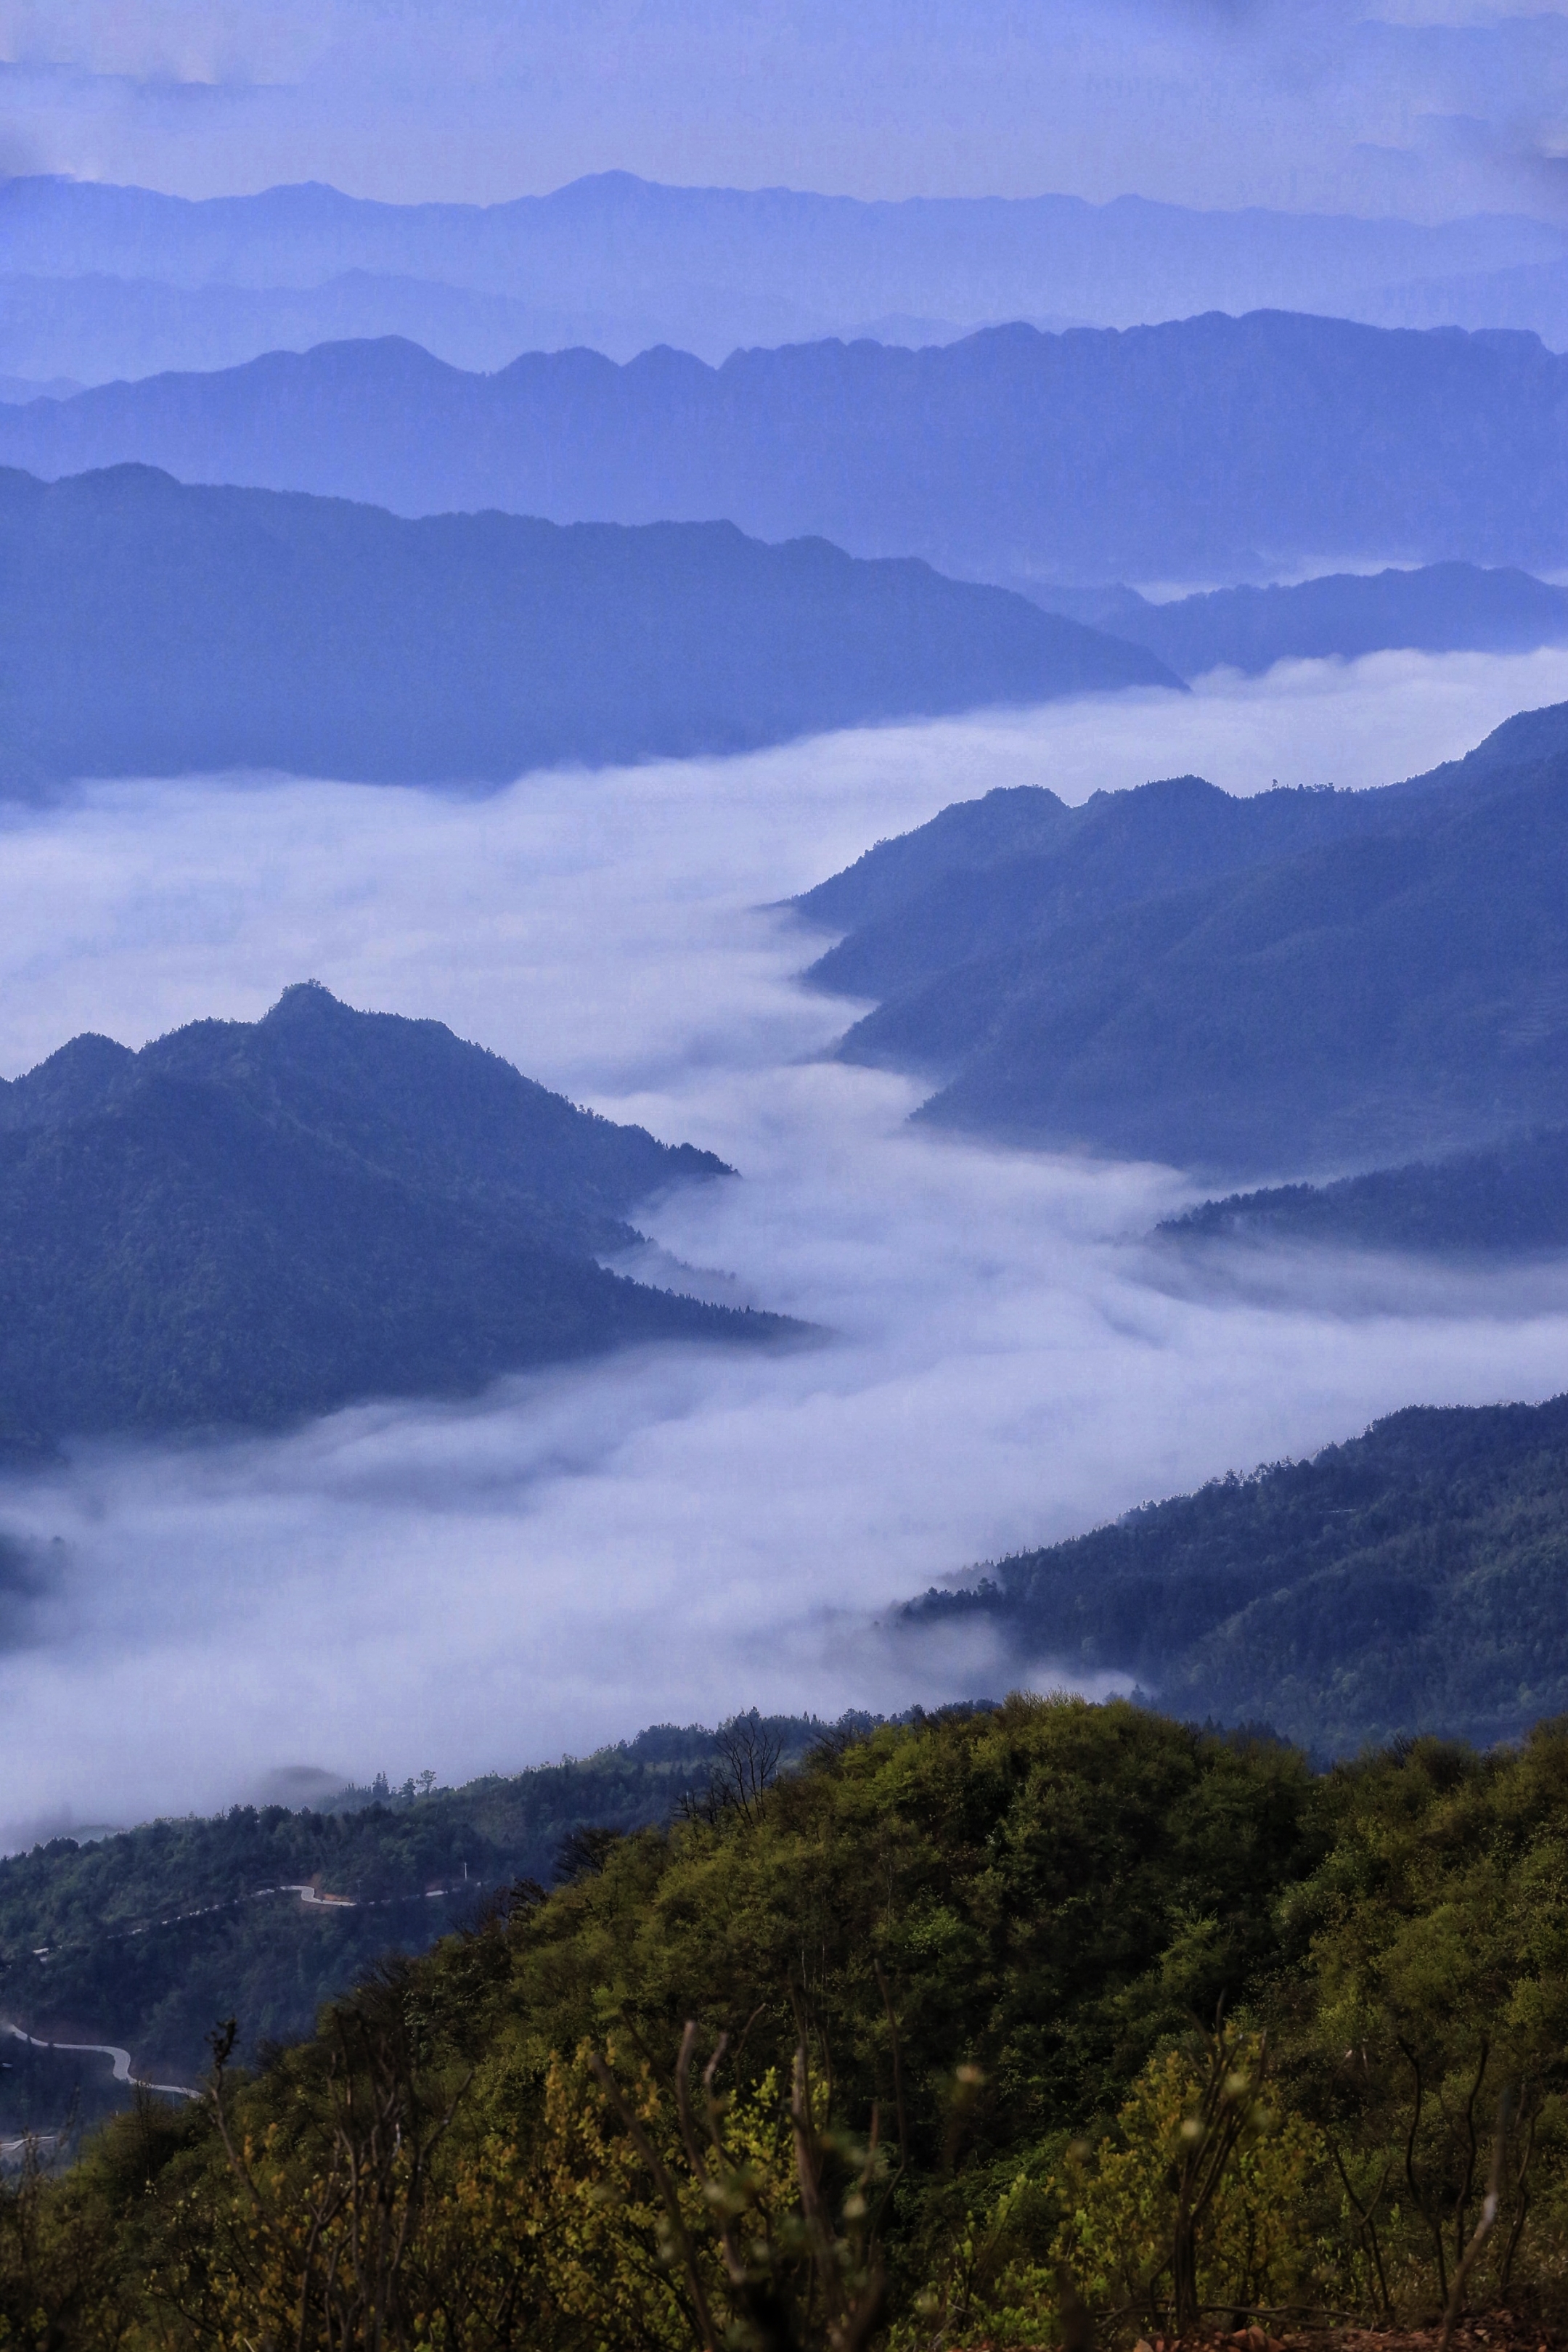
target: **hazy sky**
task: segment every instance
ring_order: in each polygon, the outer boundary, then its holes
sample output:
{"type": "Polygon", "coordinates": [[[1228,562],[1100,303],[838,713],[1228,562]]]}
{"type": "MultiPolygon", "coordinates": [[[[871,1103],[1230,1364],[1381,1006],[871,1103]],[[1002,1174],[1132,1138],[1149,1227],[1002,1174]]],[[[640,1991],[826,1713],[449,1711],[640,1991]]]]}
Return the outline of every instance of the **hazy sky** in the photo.
{"type": "Polygon", "coordinates": [[[877,1630],[884,1606],[984,1556],[1062,1534],[1229,1467],[1311,1449],[1401,1404],[1549,1395],[1568,1381],[1568,1271],[1468,1277],[1277,1265],[1225,1286],[1185,1287],[1151,1262],[1141,1237],[1185,1192],[1171,1171],[1077,1163],[910,1130],[910,1084],[818,1059],[853,1011],[794,983],[816,943],[758,910],[946,803],[999,783],[1051,782],[1067,797],[1194,768],[1227,785],[1386,780],[1466,748],[1513,709],[1568,697],[1568,650],[1515,658],[1393,655],[1279,668],[1268,679],[829,737],[744,758],[531,778],[483,800],[315,782],[95,786],[72,805],[6,815],[0,862],[0,1070],[12,1074],[88,1026],[134,1043],[197,1014],[258,1015],[289,981],[315,975],[357,1005],[437,1016],[598,1108],[720,1150],[743,1181],[678,1195],[644,1219],[669,1255],[833,1331],[830,1345],[780,1356],[665,1347],[504,1383],[469,1406],[361,1406],[286,1436],[206,1446],[86,1447],[64,1473],[0,1478],[0,1531],[28,1538],[42,1585],[0,1658],[0,1846],[25,1825],[219,1805],[289,1765],[460,1777],[744,1706],[898,1706],[1005,1682],[1009,1667],[941,1642],[915,1653],[877,1630]]]}
{"type": "Polygon", "coordinates": [[[1489,0],[0,0],[0,169],[67,171],[202,195],[314,177],[383,198],[497,200],[613,167],[673,182],[794,185],[872,197],[1066,191],[1100,201],[1129,191],[1194,204],[1401,212],[1429,218],[1487,207],[1560,214],[1568,137],[1568,16],[1489,0]]]}

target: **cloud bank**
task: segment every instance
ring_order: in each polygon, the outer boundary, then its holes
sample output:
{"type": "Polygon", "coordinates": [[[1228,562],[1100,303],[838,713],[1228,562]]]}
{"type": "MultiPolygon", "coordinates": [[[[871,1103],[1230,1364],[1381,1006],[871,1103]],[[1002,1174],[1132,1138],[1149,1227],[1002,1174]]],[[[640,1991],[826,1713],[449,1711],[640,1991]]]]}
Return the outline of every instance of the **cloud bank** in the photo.
{"type": "Polygon", "coordinates": [[[1192,766],[1229,785],[1385,779],[1465,749],[1509,709],[1568,695],[1568,656],[1300,665],[1261,682],[1211,681],[1189,704],[1115,700],[835,737],[743,760],[531,778],[485,801],[321,783],[94,787],[69,808],[7,817],[0,859],[0,1067],[14,1073],[83,1027],[134,1043],[200,1013],[255,1016],[288,981],[313,974],[353,1003],[438,1015],[581,1100],[723,1152],[745,1181],[656,1202],[641,1220],[658,1248],[718,1287],[827,1326],[827,1345],[766,1358],[667,1348],[505,1384],[464,1408],[367,1404],[279,1439],[82,1452],[63,1470],[0,1481],[0,1526],[26,1562],[10,1576],[0,1667],[2,1841],[47,1820],[101,1821],[221,1803],[288,1767],[458,1778],[577,1750],[658,1718],[714,1717],[738,1706],[893,1706],[1000,1686],[1006,1670],[986,1651],[905,1646],[878,1630],[887,1604],[974,1561],[1064,1533],[1231,1466],[1310,1449],[1400,1403],[1545,1396],[1568,1383],[1568,1285],[1305,1267],[1221,1286],[1171,1280],[1141,1237],[1187,1194],[1172,1172],[993,1151],[908,1131],[910,1085],[817,1059],[850,1015],[793,983],[817,944],[761,908],[947,803],[1001,782],[1047,782],[1069,796],[1192,766]]]}

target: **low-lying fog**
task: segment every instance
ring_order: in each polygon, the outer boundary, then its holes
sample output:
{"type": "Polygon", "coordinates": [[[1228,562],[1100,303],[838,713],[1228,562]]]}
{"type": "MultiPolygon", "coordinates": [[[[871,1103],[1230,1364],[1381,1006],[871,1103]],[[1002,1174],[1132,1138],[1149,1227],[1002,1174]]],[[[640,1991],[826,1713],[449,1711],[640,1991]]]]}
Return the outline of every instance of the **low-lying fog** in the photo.
{"type": "Polygon", "coordinates": [[[0,1528],[28,1538],[41,1578],[0,1661],[0,1836],[227,1802],[288,1765],[459,1778],[582,1750],[659,1719],[713,1719],[737,1707],[892,1707],[1005,1685],[996,1659],[901,1642],[876,1627],[885,1605],[974,1561],[1066,1532],[1228,1467],[1311,1449],[1404,1402],[1544,1396],[1568,1384],[1568,1281],[1297,1265],[1205,1288],[1152,1265],[1139,1237],[1187,1192],[1170,1171],[1071,1163],[910,1133],[912,1087],[817,1060],[852,1013],[794,985],[818,942],[759,908],[832,872],[872,842],[997,782],[1047,782],[1069,798],[1191,767],[1237,791],[1280,782],[1384,782],[1464,750],[1515,709],[1568,698],[1568,653],[1295,665],[1257,682],[1214,678],[1188,701],[1160,695],[840,736],[750,758],[531,778],[489,800],[297,782],[92,786],[68,808],[9,814],[0,835],[0,1069],[15,1074],[84,1027],[134,1043],[203,1013],[255,1018],[291,980],[317,976],[353,1004],[438,1016],[580,1100],[722,1151],[745,1181],[671,1197],[641,1219],[658,1244],[634,1271],[700,1266],[715,1295],[755,1298],[831,1329],[829,1344],[773,1356],[666,1349],[506,1384],[468,1406],[367,1405],[280,1438],[182,1447],[82,1449],[63,1471],[0,1482],[0,1528]]]}

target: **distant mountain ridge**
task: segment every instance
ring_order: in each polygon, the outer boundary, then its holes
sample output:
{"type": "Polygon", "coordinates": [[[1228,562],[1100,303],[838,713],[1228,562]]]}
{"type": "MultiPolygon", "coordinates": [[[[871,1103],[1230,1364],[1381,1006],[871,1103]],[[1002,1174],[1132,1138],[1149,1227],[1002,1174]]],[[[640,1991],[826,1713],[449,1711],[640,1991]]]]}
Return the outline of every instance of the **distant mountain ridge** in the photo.
{"type": "Polygon", "coordinates": [[[1493,1145],[1560,1122],[1568,1076],[1568,963],[1559,912],[1568,887],[1568,705],[1512,719],[1462,761],[1376,793],[1273,793],[1236,800],[1191,777],[1095,798],[1073,812],[1047,793],[957,805],[924,829],[878,849],[798,903],[805,916],[848,929],[808,975],[818,984],[883,1000],[842,1041],[845,1059],[931,1073],[940,1083],[919,1118],[1031,1141],[1264,1177],[1334,1173],[1493,1145]]]}
{"type": "Polygon", "coordinates": [[[68,279],[92,271],[192,289],[313,289],[345,271],[400,275],[437,286],[522,297],[544,306],[648,316],[658,340],[690,340],[717,357],[739,342],[784,341],[900,312],[966,322],[1062,312],[1119,326],[1212,308],[1237,310],[1273,305],[1404,321],[1393,304],[1419,305],[1435,282],[1459,280],[1472,307],[1496,272],[1517,305],[1519,271],[1550,271],[1568,244],[1549,220],[1489,214],[1441,224],[1265,210],[1201,211],[1125,194],[1101,205],[1066,195],[869,202],[797,190],[671,186],[611,170],[547,193],[489,205],[378,203],[311,183],[195,202],[141,188],[20,174],[0,188],[0,271],[68,279]]]}
{"type": "Polygon", "coordinates": [[[715,1308],[610,1275],[595,1256],[636,1239],[626,1213],[665,1185],[731,1174],[716,1157],[583,1112],[436,1023],[353,1012],[314,983],[292,987],[259,1023],[197,1022],[133,1053],[104,1037],[80,1036],[0,1091],[0,1447],[26,1451],[71,1436],[279,1422],[368,1396],[471,1393],[502,1372],[656,1339],[763,1340],[795,1328],[775,1317],[715,1308]]]}
{"type": "Polygon", "coordinates": [[[507,782],[530,767],[742,751],[818,730],[1097,688],[1178,683],[1154,656],[1038,610],[1008,592],[945,580],[919,562],[859,562],[819,540],[767,548],[727,524],[563,527],[497,512],[408,520],[334,499],[180,485],[150,467],[126,467],[53,484],[0,470],[0,791],[43,790],[74,777],[255,768],[380,782],[507,782]]]}
{"type": "Polygon", "coordinates": [[[464,373],[395,339],[271,355],[234,370],[100,386],[65,401],[0,407],[0,461],[49,478],[135,460],[187,481],[244,484],[364,500],[409,515],[495,508],[563,522],[727,520],[768,541],[817,533],[858,555],[914,554],[968,576],[1083,581],[1259,577],[1277,568],[1325,570],[1350,558],[1413,564],[1454,561],[1546,569],[1568,560],[1568,364],[1526,334],[1393,331],[1280,311],[1234,319],[1213,313],[1159,327],[1047,334],[1014,325],[921,352],[834,341],[735,353],[717,370],[675,350],[652,350],[622,368],[588,351],[525,356],[492,376],[464,373]]]}
{"type": "Polygon", "coordinates": [[[1568,591],[1513,568],[1490,569],[1452,562],[1405,571],[1331,574],[1288,586],[1239,585],[1156,604],[1125,587],[1063,593],[1018,581],[1018,590],[1043,606],[1145,646],[1188,681],[1221,666],[1256,676],[1282,659],[1349,658],[1384,649],[1525,651],[1568,642],[1568,591]]]}

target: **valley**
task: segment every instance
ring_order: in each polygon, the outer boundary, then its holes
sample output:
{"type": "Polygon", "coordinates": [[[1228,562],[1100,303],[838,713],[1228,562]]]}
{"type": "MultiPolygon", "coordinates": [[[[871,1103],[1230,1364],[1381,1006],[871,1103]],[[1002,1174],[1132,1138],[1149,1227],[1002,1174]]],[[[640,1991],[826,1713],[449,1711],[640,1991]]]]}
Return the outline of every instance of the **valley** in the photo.
{"type": "MultiPolygon", "coordinates": [[[[700,1147],[740,1172],[619,1213],[648,1238],[607,1250],[610,1267],[644,1284],[810,1323],[824,1339],[788,1352],[659,1340],[597,1361],[521,1370],[469,1397],[363,1402],[279,1433],[73,1442],[0,1483],[6,1562],[0,1685],[18,1757],[6,1791],[11,1840],[30,1843],[89,1822],[260,1801],[282,1767],[399,1780],[430,1763],[448,1785],[626,1738],[649,1719],[717,1722],[742,1706],[790,1714],[805,1687],[823,1716],[998,1695],[1018,1665],[983,1615],[937,1639],[895,1612],[925,1587],[1259,1463],[1308,1456],[1403,1407],[1545,1400],[1563,1389],[1568,1286],[1559,1266],[1362,1269],[1353,1255],[1191,1279],[1152,1234],[1209,1189],[1172,1169],[1002,1147],[913,1123],[921,1083],[833,1058],[856,1003],[798,985],[822,940],[776,905],[952,804],[955,777],[1056,786],[1080,811],[1096,787],[1171,772],[1171,742],[1225,784],[1383,781],[1469,748],[1552,676],[1538,655],[1382,662],[1256,687],[840,735],[749,757],[549,777],[475,800],[331,785],[121,784],[18,815],[8,827],[7,969],[34,978],[5,995],[12,1069],[30,1068],[72,1031],[160,1037],[196,1013],[253,1022],[303,970],[344,1001],[438,1020],[611,1119],[700,1147]],[[126,1741],[152,1691],[169,1695],[128,1765],[126,1741]],[[79,924],[107,943],[89,964],[74,945],[79,924]],[[27,1027],[47,979],[51,1030],[27,1027]]],[[[1138,1671],[1053,1657],[1044,1644],[1027,1671],[1097,1691],[1129,1685],[1138,1671]]]]}

